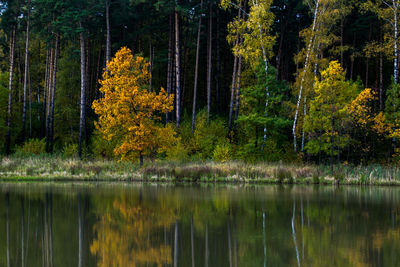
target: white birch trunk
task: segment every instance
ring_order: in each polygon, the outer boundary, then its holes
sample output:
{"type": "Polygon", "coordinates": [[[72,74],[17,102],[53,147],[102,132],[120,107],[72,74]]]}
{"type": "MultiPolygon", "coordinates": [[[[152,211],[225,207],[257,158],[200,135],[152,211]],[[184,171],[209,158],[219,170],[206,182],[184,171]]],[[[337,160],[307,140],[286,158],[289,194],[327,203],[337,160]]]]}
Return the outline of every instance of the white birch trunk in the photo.
{"type": "Polygon", "coordinates": [[[317,0],[313,19],[312,32],[309,41],[304,68],[301,80],[299,94],[297,102],[296,110],[293,125],[292,132],[294,140],[294,151],[297,152],[297,142],[296,129],[299,111],[299,109],[302,97],[303,85],[308,65],[311,52],[312,44],[313,44],[314,34],[316,26],[316,23],[318,11],[320,0],[317,0]]]}
{"type": "Polygon", "coordinates": [[[394,20],[394,83],[397,84],[398,82],[398,57],[397,44],[398,32],[398,28],[397,13],[399,5],[398,1],[394,0],[393,0],[393,4],[394,20]]]}

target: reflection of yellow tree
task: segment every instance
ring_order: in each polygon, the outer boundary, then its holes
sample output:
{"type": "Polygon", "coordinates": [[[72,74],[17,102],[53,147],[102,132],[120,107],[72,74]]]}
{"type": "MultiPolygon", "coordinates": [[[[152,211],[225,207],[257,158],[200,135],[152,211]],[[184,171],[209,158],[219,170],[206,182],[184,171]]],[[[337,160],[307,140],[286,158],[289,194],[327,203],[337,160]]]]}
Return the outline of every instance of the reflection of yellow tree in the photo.
{"type": "Polygon", "coordinates": [[[147,264],[154,264],[161,267],[164,263],[171,264],[171,247],[164,244],[159,235],[154,234],[159,233],[162,228],[171,226],[175,219],[172,212],[166,211],[161,215],[154,210],[137,203],[128,202],[123,200],[115,200],[113,204],[113,211],[104,213],[99,222],[93,227],[96,233],[96,237],[93,241],[90,248],[92,254],[99,257],[98,266],[141,266],[147,264]],[[167,217],[165,212],[169,213],[167,217]]]}

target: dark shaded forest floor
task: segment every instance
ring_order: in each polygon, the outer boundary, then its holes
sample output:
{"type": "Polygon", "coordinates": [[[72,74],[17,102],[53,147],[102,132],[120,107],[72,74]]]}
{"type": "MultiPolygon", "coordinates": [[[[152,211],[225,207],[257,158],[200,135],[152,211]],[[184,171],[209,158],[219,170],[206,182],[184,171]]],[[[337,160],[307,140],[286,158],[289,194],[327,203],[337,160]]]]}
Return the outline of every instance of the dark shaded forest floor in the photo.
{"type": "Polygon", "coordinates": [[[333,176],[330,166],[304,165],[299,165],[279,163],[257,163],[253,164],[235,161],[221,163],[212,161],[179,163],[162,161],[148,163],[141,167],[136,163],[107,160],[81,160],[74,158],[66,158],[59,156],[14,157],[2,157],[0,164],[0,180],[29,181],[129,181],[157,182],[221,183],[286,184],[336,184],[359,185],[400,185],[400,168],[393,166],[372,165],[368,166],[350,166],[346,165],[334,166],[333,176]]]}

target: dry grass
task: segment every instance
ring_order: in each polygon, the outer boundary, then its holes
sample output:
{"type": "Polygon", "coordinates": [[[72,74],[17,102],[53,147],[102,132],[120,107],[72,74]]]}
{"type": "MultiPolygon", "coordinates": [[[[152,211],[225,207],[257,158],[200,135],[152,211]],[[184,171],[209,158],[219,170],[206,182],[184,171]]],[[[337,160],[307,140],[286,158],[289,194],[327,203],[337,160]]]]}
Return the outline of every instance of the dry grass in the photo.
{"type": "Polygon", "coordinates": [[[77,159],[54,156],[35,156],[33,157],[5,157],[0,160],[0,178],[7,179],[17,178],[22,179],[37,178],[47,180],[73,180],[77,179],[104,180],[132,180],[153,181],[218,182],[265,183],[284,183],[361,184],[365,185],[376,184],[400,184],[400,171],[399,167],[383,166],[344,166],[336,167],[332,176],[330,166],[299,165],[276,163],[265,163],[249,164],[234,161],[222,163],[210,162],[200,162],[182,163],[161,161],[161,162],[148,163],[141,169],[137,163],[109,161],[105,160],[88,160],[82,161],[77,159]]]}

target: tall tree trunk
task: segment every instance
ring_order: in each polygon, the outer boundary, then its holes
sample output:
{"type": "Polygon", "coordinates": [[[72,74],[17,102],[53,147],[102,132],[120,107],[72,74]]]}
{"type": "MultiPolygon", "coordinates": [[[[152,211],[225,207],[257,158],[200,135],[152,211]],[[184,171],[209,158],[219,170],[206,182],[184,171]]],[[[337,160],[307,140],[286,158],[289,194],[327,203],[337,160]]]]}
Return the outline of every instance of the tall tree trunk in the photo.
{"type": "Polygon", "coordinates": [[[238,118],[240,103],[240,98],[241,76],[242,62],[242,58],[240,55],[238,63],[237,77],[236,90],[236,99],[235,114],[233,123],[233,127],[235,127],[235,123],[238,118]]]}
{"type": "Polygon", "coordinates": [[[49,126],[49,134],[48,138],[49,142],[48,152],[52,153],[53,152],[53,148],[54,128],[54,107],[56,87],[56,83],[57,65],[57,61],[59,53],[59,41],[60,39],[58,35],[56,37],[55,45],[54,58],[52,74],[51,94],[50,105],[49,126]]]}
{"type": "Polygon", "coordinates": [[[398,21],[397,16],[398,8],[398,4],[395,3],[395,1],[393,1],[393,9],[392,7],[394,14],[394,78],[394,83],[397,84],[398,80],[398,52],[397,47],[398,29],[398,21]]]}
{"type": "MultiPolygon", "coordinates": [[[[83,32],[81,32],[80,35],[80,56],[81,62],[80,60],[81,78],[81,84],[80,105],[80,119],[79,138],[78,153],[80,158],[82,158],[82,145],[83,141],[86,122],[86,81],[85,52],[85,41],[83,32]]],[[[79,27],[82,28],[82,24],[83,23],[79,22],[79,27]]]]}
{"type": "Polygon", "coordinates": [[[179,15],[177,9],[177,7],[175,7],[175,57],[176,83],[176,125],[178,129],[180,125],[181,113],[180,107],[181,95],[181,88],[180,81],[181,83],[180,74],[180,52],[179,23],[179,15]]]}
{"type": "Polygon", "coordinates": [[[207,64],[208,62],[207,69],[207,117],[209,121],[211,110],[211,84],[212,64],[212,42],[213,44],[212,35],[212,20],[213,10],[212,12],[213,1],[210,1],[209,9],[209,13],[208,34],[208,47],[207,64]]]}
{"type": "MultiPolygon", "coordinates": [[[[109,9],[110,5],[109,0],[106,0],[106,32],[107,30],[106,37],[106,62],[109,62],[111,59],[111,44],[110,27],[110,20],[109,9]]],[[[106,71],[108,71],[108,68],[106,63],[106,71]]]]}
{"type": "Polygon", "coordinates": [[[193,98],[192,117],[192,134],[194,133],[195,125],[196,104],[197,96],[198,76],[199,62],[200,46],[201,32],[201,28],[203,8],[203,0],[201,0],[200,11],[198,26],[197,38],[196,53],[196,59],[195,68],[194,81],[193,98]]]}
{"type": "Polygon", "coordinates": [[[304,67],[301,80],[299,94],[297,102],[296,110],[293,125],[292,131],[294,142],[294,151],[297,152],[297,140],[296,129],[299,111],[301,100],[302,98],[303,86],[307,70],[313,42],[314,38],[314,34],[316,26],[317,17],[319,6],[320,0],[317,0],[315,10],[314,9],[313,21],[312,30],[308,45],[304,67]]]}
{"type": "Polygon", "coordinates": [[[220,15],[219,8],[217,8],[216,15],[216,61],[215,82],[215,93],[216,91],[215,100],[215,105],[217,108],[218,113],[221,109],[220,88],[220,74],[221,70],[220,41],[220,15]]]}
{"type": "Polygon", "coordinates": [[[12,87],[13,83],[14,65],[15,42],[16,30],[16,26],[13,26],[10,35],[10,44],[9,65],[9,82],[8,86],[9,92],[8,99],[7,120],[7,125],[6,146],[6,154],[9,155],[11,151],[11,122],[12,100],[12,87]]]}
{"type": "Polygon", "coordinates": [[[149,69],[150,67],[149,73],[150,71],[149,88],[151,92],[152,90],[153,73],[153,52],[152,39],[150,36],[149,43],[149,62],[150,60],[149,65],[150,63],[149,69]]]}
{"type": "MultiPolygon", "coordinates": [[[[281,74],[280,68],[282,59],[283,45],[284,40],[287,27],[289,20],[289,16],[291,11],[290,8],[285,7],[287,8],[287,16],[285,22],[281,21],[281,30],[280,39],[277,57],[276,58],[276,71],[277,69],[276,75],[276,79],[279,80],[281,76],[280,74],[281,74]]],[[[282,15],[281,20],[283,20],[283,16],[282,15]]]]}
{"type": "MultiPolygon", "coordinates": [[[[237,73],[238,56],[234,56],[233,71],[232,77],[231,92],[229,109],[229,113],[228,130],[229,135],[232,130],[233,122],[233,110],[234,106],[235,88],[237,73]]],[[[241,18],[241,6],[238,10],[238,22],[241,18]]],[[[239,34],[237,34],[236,37],[235,45],[238,45],[239,41],[239,34]]]]}
{"type": "Polygon", "coordinates": [[[96,77],[95,90],[95,99],[98,99],[99,97],[99,82],[98,82],[101,77],[100,65],[101,59],[102,49],[102,45],[100,45],[98,52],[97,61],[96,74],[95,79],[96,77]]]}
{"type": "Polygon", "coordinates": [[[43,93],[43,97],[42,114],[42,137],[46,137],[47,130],[46,125],[46,121],[47,121],[46,117],[47,113],[46,114],[47,108],[47,96],[48,78],[49,74],[50,56],[50,50],[51,49],[47,48],[46,57],[45,80],[45,81],[43,93]]]}
{"type": "Polygon", "coordinates": [[[379,99],[380,109],[382,112],[383,108],[383,54],[381,51],[379,54],[379,99]]]}
{"type": "Polygon", "coordinates": [[[50,113],[51,108],[52,90],[52,85],[54,66],[54,61],[55,49],[51,47],[50,57],[50,61],[48,79],[46,91],[47,91],[46,115],[46,151],[50,153],[50,137],[51,133],[50,126],[50,117],[51,111],[50,113]]]}
{"type": "MultiPolygon", "coordinates": [[[[172,90],[173,61],[173,32],[174,32],[173,28],[174,14],[171,12],[169,19],[169,40],[168,57],[167,76],[167,93],[168,97],[171,94],[172,90]]],[[[171,115],[168,111],[166,117],[166,123],[168,123],[170,119],[171,115]]]]}
{"type": "Polygon", "coordinates": [[[343,49],[344,43],[344,18],[342,17],[340,21],[340,29],[341,33],[340,44],[341,45],[340,50],[340,54],[341,58],[340,62],[343,68],[344,68],[344,53],[343,49]]]}
{"type": "MultiPolygon", "coordinates": [[[[31,88],[30,71],[28,67],[28,88],[29,106],[29,138],[32,138],[32,93],[31,88]]],[[[40,51],[39,52],[40,54],[40,51]]]]}
{"type": "Polygon", "coordinates": [[[29,44],[29,40],[30,14],[30,0],[28,0],[27,6],[28,8],[28,13],[26,29],[25,53],[24,72],[23,96],[23,106],[22,127],[22,141],[26,140],[25,139],[26,123],[26,118],[27,98],[27,92],[28,74],[28,70],[29,44]]]}

